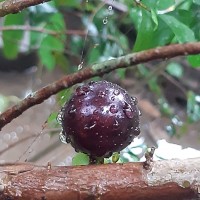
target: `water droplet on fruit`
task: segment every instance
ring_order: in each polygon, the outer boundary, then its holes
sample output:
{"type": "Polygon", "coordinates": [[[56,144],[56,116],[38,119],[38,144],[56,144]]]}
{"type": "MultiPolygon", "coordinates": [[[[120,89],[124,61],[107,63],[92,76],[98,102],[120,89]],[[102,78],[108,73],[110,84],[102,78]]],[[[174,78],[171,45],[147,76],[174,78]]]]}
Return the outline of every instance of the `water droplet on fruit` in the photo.
{"type": "Polygon", "coordinates": [[[80,85],[76,90],[76,94],[79,96],[84,95],[89,91],[89,88],[85,86],[81,87],[80,85]]]}
{"type": "Polygon", "coordinates": [[[96,136],[97,135],[100,133],[96,132],[96,136]]]}
{"type": "Polygon", "coordinates": [[[58,114],[56,119],[58,123],[58,124],[62,124],[62,112],[62,111],[58,113],[60,114],[58,114]]]}
{"type": "Polygon", "coordinates": [[[114,90],[114,92],[113,92],[116,96],[120,94],[120,91],[118,90],[114,90]]]}
{"type": "Polygon", "coordinates": [[[132,112],[131,108],[126,108],[128,109],[123,109],[124,112],[126,116],[130,119],[132,119],[134,117],[133,110],[132,112]]]}
{"type": "Polygon", "coordinates": [[[119,127],[119,123],[116,119],[113,125],[114,129],[120,128],[119,127]]]}
{"type": "Polygon", "coordinates": [[[106,94],[104,93],[106,92],[100,91],[98,95],[98,97],[103,97],[101,98],[105,97],[106,94]]]}
{"type": "Polygon", "coordinates": [[[137,98],[135,97],[131,97],[131,99],[134,105],[135,105],[139,102],[137,102],[137,98]]]}
{"type": "Polygon", "coordinates": [[[92,81],[91,81],[87,84],[90,86],[94,84],[96,82],[92,81]]]}
{"type": "Polygon", "coordinates": [[[93,113],[95,115],[99,114],[98,113],[98,110],[94,110],[93,113]]]}
{"type": "Polygon", "coordinates": [[[95,121],[91,122],[85,125],[84,129],[87,130],[87,129],[91,129],[95,127],[97,123],[98,122],[95,121]]]}
{"type": "Polygon", "coordinates": [[[110,107],[110,111],[113,115],[114,114],[118,112],[118,110],[115,105],[111,105],[110,107]]]}
{"type": "Polygon", "coordinates": [[[114,95],[113,97],[112,95],[111,100],[114,101],[115,99],[114,95]]]}
{"type": "Polygon", "coordinates": [[[71,114],[75,114],[76,112],[76,108],[73,106],[72,106],[68,113],[71,114]]]}
{"type": "Polygon", "coordinates": [[[62,133],[64,132],[60,132],[59,137],[61,142],[67,144],[68,143],[66,139],[66,136],[62,133]]]}
{"type": "Polygon", "coordinates": [[[136,127],[134,131],[134,135],[139,135],[140,133],[140,128],[138,127],[136,127]]]}

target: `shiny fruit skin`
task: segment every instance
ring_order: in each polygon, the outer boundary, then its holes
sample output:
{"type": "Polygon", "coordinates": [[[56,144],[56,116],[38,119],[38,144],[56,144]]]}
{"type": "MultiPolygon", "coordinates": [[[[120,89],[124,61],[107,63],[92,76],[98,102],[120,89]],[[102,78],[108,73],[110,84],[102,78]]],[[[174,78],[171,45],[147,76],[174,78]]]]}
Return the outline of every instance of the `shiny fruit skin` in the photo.
{"type": "Polygon", "coordinates": [[[113,152],[119,152],[131,143],[134,137],[138,136],[140,132],[139,123],[139,117],[140,113],[137,107],[137,99],[129,96],[127,92],[118,85],[105,81],[99,81],[97,82],[91,82],[78,87],[70,99],[64,106],[62,109],[61,118],[61,122],[63,130],[62,134],[66,137],[66,142],[70,142],[77,152],[82,152],[87,154],[92,157],[107,157],[111,156],[113,152]]]}

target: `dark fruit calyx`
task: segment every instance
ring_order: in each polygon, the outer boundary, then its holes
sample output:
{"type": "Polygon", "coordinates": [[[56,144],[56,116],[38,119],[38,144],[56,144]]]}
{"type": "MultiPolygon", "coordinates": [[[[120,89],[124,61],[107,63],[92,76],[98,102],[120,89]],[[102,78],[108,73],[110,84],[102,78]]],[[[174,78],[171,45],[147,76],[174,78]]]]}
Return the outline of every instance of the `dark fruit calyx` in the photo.
{"type": "Polygon", "coordinates": [[[61,113],[61,122],[63,130],[62,135],[69,144],[70,142],[77,152],[79,151],[87,154],[92,157],[107,157],[111,156],[113,152],[119,152],[130,144],[134,137],[138,136],[140,132],[139,123],[139,118],[140,112],[136,106],[137,102],[136,98],[129,96],[127,92],[118,85],[105,81],[99,81],[97,82],[92,82],[78,87],[68,102],[63,106],[61,113]]]}

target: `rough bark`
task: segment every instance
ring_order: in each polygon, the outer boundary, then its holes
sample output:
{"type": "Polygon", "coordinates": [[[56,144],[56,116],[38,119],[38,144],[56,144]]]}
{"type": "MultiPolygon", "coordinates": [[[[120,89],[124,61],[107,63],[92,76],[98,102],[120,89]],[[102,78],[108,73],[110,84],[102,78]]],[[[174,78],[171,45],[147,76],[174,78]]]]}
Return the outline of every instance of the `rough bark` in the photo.
{"type": "Polygon", "coordinates": [[[2,17],[8,14],[12,14],[20,12],[24,9],[28,7],[36,5],[50,1],[51,0],[7,0],[0,2],[0,17],[2,17]]]}
{"type": "Polygon", "coordinates": [[[33,106],[41,103],[52,95],[55,94],[61,90],[68,88],[77,83],[79,83],[85,80],[96,76],[100,76],[107,73],[119,68],[124,68],[132,66],[141,63],[157,59],[166,59],[182,55],[192,55],[200,53],[200,42],[195,42],[197,43],[178,44],[166,46],[130,54],[114,59],[110,60],[97,64],[92,65],[90,68],[86,68],[76,73],[65,76],[59,80],[55,82],[50,84],[43,88],[30,95],[18,104],[10,108],[6,111],[0,115],[0,130],[7,124],[15,118],[19,116],[24,111],[33,106]]]}
{"type": "Polygon", "coordinates": [[[10,199],[15,200],[66,200],[76,200],[80,199],[87,200],[99,199],[104,200],[133,200],[156,200],[158,199],[167,200],[171,199],[175,200],[188,199],[199,199],[200,187],[200,158],[195,159],[179,160],[159,161],[153,162],[151,170],[145,170],[142,163],[111,164],[70,167],[41,167],[28,164],[24,164],[4,165],[0,167],[0,200],[6,200],[10,199]]]}

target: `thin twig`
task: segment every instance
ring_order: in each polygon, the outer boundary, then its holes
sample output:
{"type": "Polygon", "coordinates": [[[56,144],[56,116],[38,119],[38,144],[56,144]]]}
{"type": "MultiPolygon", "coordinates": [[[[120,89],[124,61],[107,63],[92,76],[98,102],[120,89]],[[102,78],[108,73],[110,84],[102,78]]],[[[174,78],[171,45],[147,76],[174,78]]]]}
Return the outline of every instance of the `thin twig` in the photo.
{"type": "Polygon", "coordinates": [[[52,95],[53,95],[64,89],[68,88],[87,79],[97,76],[100,76],[119,68],[124,68],[149,61],[157,59],[166,59],[178,56],[185,55],[192,55],[200,53],[200,42],[195,42],[197,43],[175,44],[171,45],[157,48],[143,51],[136,53],[129,54],[118,58],[102,62],[102,63],[92,65],[89,69],[89,67],[72,74],[65,76],[59,80],[50,84],[43,88],[28,96],[23,100],[6,111],[0,115],[0,130],[7,124],[20,115],[26,110],[33,106],[41,103],[52,95]]]}
{"type": "Polygon", "coordinates": [[[20,12],[24,9],[28,7],[36,5],[50,1],[51,0],[7,0],[0,2],[0,17],[2,17],[8,14],[12,14],[20,12]]]}

